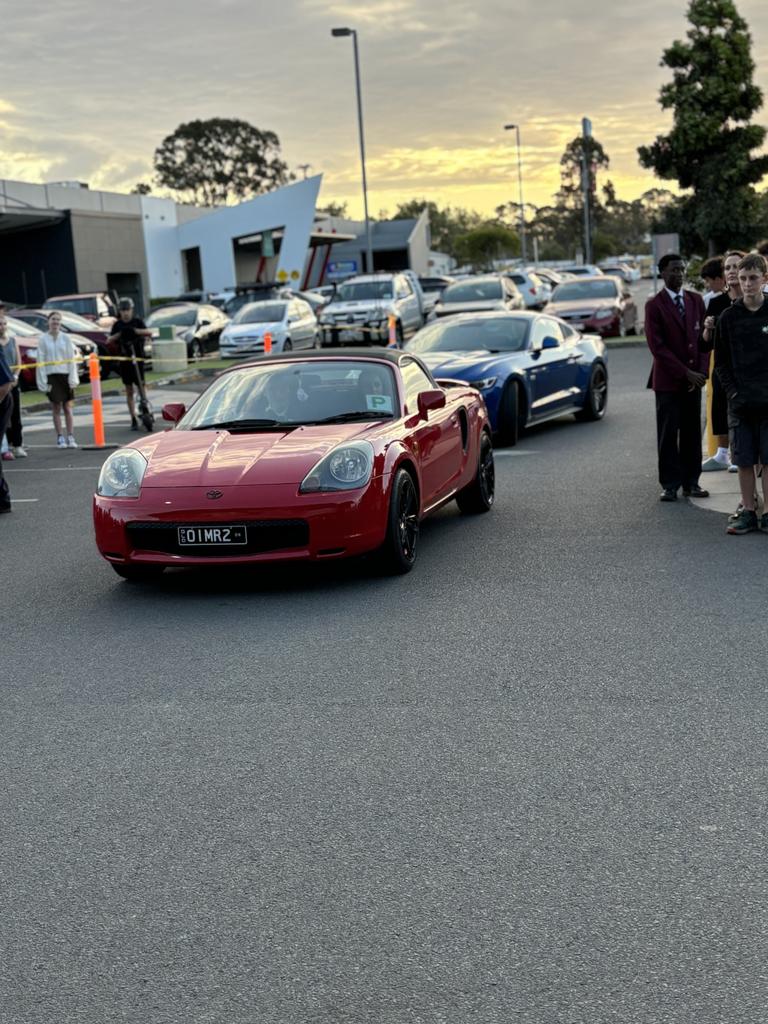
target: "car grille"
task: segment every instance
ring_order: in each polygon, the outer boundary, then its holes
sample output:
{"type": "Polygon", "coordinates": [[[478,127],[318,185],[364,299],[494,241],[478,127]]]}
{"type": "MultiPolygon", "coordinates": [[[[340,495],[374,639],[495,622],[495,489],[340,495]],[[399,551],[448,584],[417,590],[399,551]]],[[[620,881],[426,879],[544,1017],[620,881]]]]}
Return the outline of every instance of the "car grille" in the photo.
{"type": "Polygon", "coordinates": [[[133,549],[153,552],[191,556],[215,556],[224,557],[242,554],[252,554],[306,547],[309,542],[309,524],[304,520],[256,520],[238,519],[231,522],[135,522],[127,525],[128,536],[133,549]],[[244,524],[247,528],[247,543],[242,545],[178,545],[178,531],[180,527],[202,526],[203,525],[222,527],[244,524]]]}
{"type": "Polygon", "coordinates": [[[593,310],[585,310],[587,311],[569,312],[560,314],[561,318],[566,321],[584,321],[590,319],[593,315],[593,310]]]}

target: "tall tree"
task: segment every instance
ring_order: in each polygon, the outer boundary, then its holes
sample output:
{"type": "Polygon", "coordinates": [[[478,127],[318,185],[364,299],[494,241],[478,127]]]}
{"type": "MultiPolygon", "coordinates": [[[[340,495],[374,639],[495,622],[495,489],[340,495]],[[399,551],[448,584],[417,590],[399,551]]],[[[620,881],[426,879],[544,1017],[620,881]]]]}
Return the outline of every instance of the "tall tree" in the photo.
{"type": "Polygon", "coordinates": [[[673,111],[673,130],[638,150],[641,165],[654,170],[661,179],[676,180],[682,189],[693,189],[681,202],[681,219],[691,227],[710,253],[729,246],[749,243],[758,200],[754,187],[768,171],[768,155],[752,156],[763,144],[767,130],[750,122],[762,105],[762,92],[753,82],[754,64],[748,27],[732,0],[691,0],[688,11],[687,41],[676,41],[664,51],[661,63],[673,71],[673,80],[662,87],[659,101],[663,109],[673,111]]]}
{"type": "Polygon", "coordinates": [[[182,124],[155,149],[154,164],[157,183],[201,205],[215,206],[243,200],[285,184],[293,178],[279,155],[280,145],[276,133],[258,129],[243,120],[215,118],[204,121],[198,120],[182,124]]]}
{"type": "Polygon", "coordinates": [[[432,248],[457,257],[456,242],[459,236],[482,224],[482,217],[476,212],[461,208],[439,207],[435,202],[420,198],[415,198],[398,205],[393,219],[409,219],[419,217],[426,208],[429,217],[432,248]]]}
{"type": "Polygon", "coordinates": [[[501,225],[492,223],[487,223],[477,227],[466,233],[457,237],[455,244],[456,257],[478,269],[491,269],[494,260],[520,255],[520,240],[516,233],[501,225]]]}

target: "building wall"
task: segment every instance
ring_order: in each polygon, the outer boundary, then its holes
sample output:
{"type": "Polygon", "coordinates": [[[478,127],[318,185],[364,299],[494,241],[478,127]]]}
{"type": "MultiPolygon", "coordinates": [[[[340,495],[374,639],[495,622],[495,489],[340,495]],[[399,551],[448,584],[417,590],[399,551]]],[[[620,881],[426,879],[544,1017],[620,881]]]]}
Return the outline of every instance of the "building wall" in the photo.
{"type": "Polygon", "coordinates": [[[142,196],[141,203],[145,251],[148,273],[148,298],[177,296],[185,290],[184,274],[177,227],[179,206],[172,200],[146,196],[142,196]]]}
{"type": "Polygon", "coordinates": [[[427,209],[425,209],[417,220],[409,239],[409,267],[419,275],[426,276],[430,269],[430,228],[427,209]]]}
{"type": "Polygon", "coordinates": [[[79,211],[71,211],[72,236],[77,276],[78,291],[84,292],[107,289],[107,274],[140,274],[143,293],[145,298],[149,295],[149,283],[144,241],[143,222],[140,215],[90,213],[79,211]]]}

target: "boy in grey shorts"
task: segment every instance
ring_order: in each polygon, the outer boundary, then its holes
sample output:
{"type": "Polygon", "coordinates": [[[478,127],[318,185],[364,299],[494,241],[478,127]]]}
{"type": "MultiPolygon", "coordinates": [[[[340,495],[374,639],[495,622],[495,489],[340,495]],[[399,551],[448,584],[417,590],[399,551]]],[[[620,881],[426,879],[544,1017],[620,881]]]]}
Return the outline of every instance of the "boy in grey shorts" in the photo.
{"type": "Polygon", "coordinates": [[[743,297],[722,313],[717,322],[715,341],[715,367],[728,398],[728,420],[732,461],[737,466],[742,500],[736,515],[730,518],[727,532],[736,535],[760,530],[768,534],[768,473],[762,470],[768,465],[768,297],[763,290],[768,280],[768,262],[761,254],[749,254],[740,261],[738,271],[743,297]],[[755,504],[755,467],[762,471],[764,511],[759,521],[755,504]]]}

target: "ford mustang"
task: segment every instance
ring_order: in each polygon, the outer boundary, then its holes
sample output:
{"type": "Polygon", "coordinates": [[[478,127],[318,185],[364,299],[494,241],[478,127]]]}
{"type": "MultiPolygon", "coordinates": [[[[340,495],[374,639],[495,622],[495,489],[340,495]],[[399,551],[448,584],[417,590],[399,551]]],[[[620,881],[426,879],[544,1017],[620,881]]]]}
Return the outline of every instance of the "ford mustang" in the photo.
{"type": "Polygon", "coordinates": [[[406,351],[417,354],[439,380],[445,378],[466,382],[480,391],[487,405],[491,427],[500,443],[514,445],[526,426],[574,412],[579,419],[598,420],[605,415],[608,392],[608,380],[605,344],[599,336],[582,334],[564,322],[546,314],[521,311],[465,314],[434,322],[421,330],[406,346],[406,351]]]}
{"type": "Polygon", "coordinates": [[[183,405],[165,405],[162,415],[176,427],[141,439],[109,455],[102,468],[93,505],[96,542],[100,552],[122,578],[147,581],[170,566],[256,564],[276,560],[329,560],[375,552],[390,573],[408,572],[415,562],[420,520],[454,498],[464,513],[488,512],[494,500],[494,467],[490,428],[485,404],[476,389],[452,383],[440,388],[419,358],[399,350],[347,350],[336,356],[323,351],[281,354],[234,367],[217,378],[187,411],[183,405]]]}

